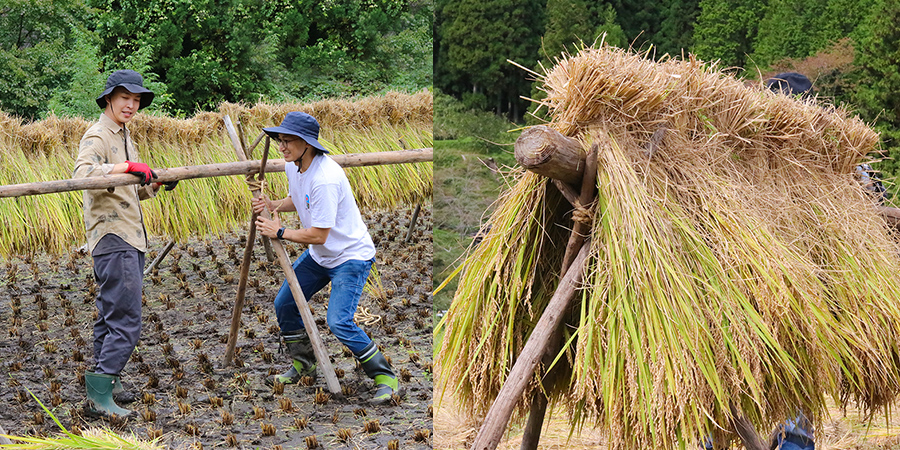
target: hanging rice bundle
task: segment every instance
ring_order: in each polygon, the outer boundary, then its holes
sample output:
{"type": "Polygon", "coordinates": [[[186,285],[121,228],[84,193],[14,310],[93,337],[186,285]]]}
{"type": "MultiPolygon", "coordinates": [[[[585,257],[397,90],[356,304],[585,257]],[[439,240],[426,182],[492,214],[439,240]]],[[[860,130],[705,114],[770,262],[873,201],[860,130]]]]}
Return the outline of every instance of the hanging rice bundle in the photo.
{"type": "MultiPolygon", "coordinates": [[[[590,424],[608,431],[612,449],[691,447],[711,433],[719,443],[731,438],[732,421],[739,413],[764,432],[801,412],[821,424],[827,396],[871,409],[888,406],[900,391],[900,309],[894,297],[900,290],[900,245],[852,175],[854,167],[876,148],[878,135],[844,111],[750,87],[696,60],[654,62],[616,48],[598,47],[561,61],[543,77],[551,127],[588,147],[598,145],[597,195],[583,285],[564,331],[562,350],[554,357],[564,376],[543,380],[547,396],[567,409],[576,425],[590,424]],[[648,147],[652,134],[664,129],[658,148],[648,147]]],[[[440,355],[443,380],[472,415],[482,416],[488,409],[558,283],[572,208],[545,177],[523,172],[490,218],[491,231],[464,261],[455,300],[439,329],[445,332],[440,355]]],[[[537,374],[518,405],[518,419],[542,384],[537,374]]]]}

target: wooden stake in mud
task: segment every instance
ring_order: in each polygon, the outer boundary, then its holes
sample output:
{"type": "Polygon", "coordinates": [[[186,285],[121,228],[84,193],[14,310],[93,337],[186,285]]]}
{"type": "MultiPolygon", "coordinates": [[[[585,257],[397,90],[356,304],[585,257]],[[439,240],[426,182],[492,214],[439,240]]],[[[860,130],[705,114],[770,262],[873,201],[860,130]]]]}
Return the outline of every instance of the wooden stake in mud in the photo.
{"type": "MultiPolygon", "coordinates": [[[[341,390],[336,374],[316,326],[316,324],[295,274],[290,260],[281,242],[276,240],[272,242],[273,248],[284,273],[294,299],[298,307],[303,323],[311,342],[318,364],[322,369],[325,377],[328,390],[333,394],[339,394],[341,390]]],[[[226,127],[238,157],[241,161],[246,159],[236,132],[229,116],[224,117],[226,127]]],[[[263,194],[258,187],[252,189],[253,198],[260,198],[263,194]]],[[[263,210],[262,216],[269,220],[271,216],[267,210],[263,210]]]]}
{"type": "Polygon", "coordinates": [[[145,270],[142,275],[147,275],[155,268],[159,265],[159,264],[173,247],[174,247],[175,243],[175,239],[170,239],[169,241],[160,253],[145,270]]]}
{"type": "MultiPolygon", "coordinates": [[[[568,240],[561,273],[566,273],[579,250],[583,245],[586,237],[591,227],[587,218],[582,217],[587,211],[591,211],[591,206],[596,198],[596,179],[598,163],[598,146],[595,142],[586,156],[586,161],[581,187],[580,198],[572,205],[577,209],[573,214],[574,225],[568,240]]],[[[549,399],[541,392],[534,394],[520,448],[522,450],[535,450],[539,442],[543,423],[549,399]]],[[[542,365],[549,371],[543,375],[542,379],[550,375],[549,368],[561,348],[562,328],[558,327],[552,334],[546,353],[542,356],[542,365]]]]}
{"type": "MultiPolygon", "coordinates": [[[[232,315],[232,321],[224,361],[224,366],[229,366],[233,361],[234,352],[246,290],[254,243],[256,235],[256,219],[259,214],[251,213],[250,226],[240,271],[239,283],[232,315]]],[[[266,138],[261,167],[265,167],[269,152],[270,140],[266,138]]],[[[261,170],[257,179],[261,182],[265,180],[265,171],[261,170]]],[[[260,138],[254,141],[254,146],[258,143],[260,138]]],[[[266,133],[261,133],[261,137],[266,133]]]]}

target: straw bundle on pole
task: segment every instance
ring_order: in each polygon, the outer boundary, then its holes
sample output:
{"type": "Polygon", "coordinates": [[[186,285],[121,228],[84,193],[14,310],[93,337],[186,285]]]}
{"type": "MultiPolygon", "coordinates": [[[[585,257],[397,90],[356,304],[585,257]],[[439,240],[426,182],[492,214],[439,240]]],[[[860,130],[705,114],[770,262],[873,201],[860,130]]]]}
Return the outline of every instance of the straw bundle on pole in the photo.
{"type": "MultiPolygon", "coordinates": [[[[900,290],[900,248],[889,226],[853,179],[853,167],[875,150],[878,134],[844,111],[753,88],[694,59],[657,63],[618,49],[600,47],[563,60],[543,77],[550,127],[582,143],[582,149],[599,144],[598,192],[584,283],[556,360],[569,374],[547,388],[547,395],[568,410],[577,426],[587,423],[607,431],[612,448],[675,448],[694,445],[711,433],[719,443],[734,438],[732,422],[741,413],[762,433],[801,411],[818,424],[826,413],[825,396],[875,409],[889,405],[900,391],[900,307],[892,296],[900,290]]],[[[546,178],[526,171],[499,202],[488,234],[462,265],[456,299],[439,329],[445,332],[440,355],[444,381],[471,414],[482,417],[495,398],[557,284],[572,209],[546,178]]],[[[518,404],[519,419],[541,383],[536,375],[518,404]]]]}

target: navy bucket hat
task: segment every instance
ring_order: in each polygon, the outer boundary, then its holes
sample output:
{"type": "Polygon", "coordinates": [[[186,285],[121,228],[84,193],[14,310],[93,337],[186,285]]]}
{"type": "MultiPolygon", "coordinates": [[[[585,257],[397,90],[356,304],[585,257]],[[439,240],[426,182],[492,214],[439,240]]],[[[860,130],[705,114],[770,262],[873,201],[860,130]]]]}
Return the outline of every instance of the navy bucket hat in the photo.
{"type": "Polygon", "coordinates": [[[317,149],[329,154],[329,152],[318,140],[320,126],[316,119],[307,113],[296,111],[288,113],[279,127],[262,128],[272,139],[278,140],[280,134],[285,134],[299,137],[317,149]]]}
{"type": "Polygon", "coordinates": [[[767,87],[771,90],[777,93],[783,93],[787,95],[805,95],[810,92],[812,85],[810,80],[805,76],[799,73],[793,72],[788,72],[775,75],[766,82],[767,87]]]}
{"type": "Polygon", "coordinates": [[[122,87],[128,91],[135,94],[141,94],[139,110],[149,106],[153,101],[155,94],[151,91],[143,87],[143,79],[140,74],[132,70],[119,70],[111,74],[106,81],[105,89],[96,100],[99,107],[105,109],[107,105],[105,97],[111,93],[117,87],[122,87]]]}

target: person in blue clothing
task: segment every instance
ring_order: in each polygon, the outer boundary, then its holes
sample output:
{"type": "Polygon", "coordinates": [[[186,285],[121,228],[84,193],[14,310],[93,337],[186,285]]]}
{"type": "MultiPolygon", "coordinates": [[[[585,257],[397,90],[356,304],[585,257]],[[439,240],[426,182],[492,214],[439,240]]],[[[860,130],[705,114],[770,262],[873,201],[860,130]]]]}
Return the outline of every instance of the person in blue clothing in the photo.
{"type": "MultiPolygon", "coordinates": [[[[279,201],[271,201],[265,198],[254,199],[252,205],[254,212],[259,213],[265,208],[273,212],[298,212],[303,228],[284,228],[276,216],[272,221],[259,216],[256,226],[264,236],[310,245],[292,266],[306,298],[310,298],[330,282],[331,288],[326,317],[328,326],[337,339],[351,350],[365,372],[375,382],[375,393],[369,402],[376,404],[389,402],[394,394],[400,395],[399,384],[389,362],[373,341],[354,321],[354,316],[376,253],[372,239],[362,219],[350,185],[342,168],[328,156],[328,150],[318,141],[319,125],[315,118],[303,112],[289,112],[279,127],[264,128],[264,132],[277,141],[286,161],[285,170],[288,181],[289,196],[279,201]]],[[[316,361],[311,344],[289,286],[285,281],[276,297],[274,303],[277,318],[292,365],[283,373],[267,380],[271,385],[276,381],[286,384],[295,384],[304,376],[316,377],[316,361]]]]}

